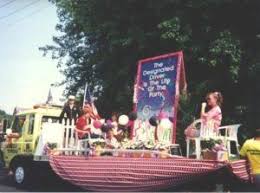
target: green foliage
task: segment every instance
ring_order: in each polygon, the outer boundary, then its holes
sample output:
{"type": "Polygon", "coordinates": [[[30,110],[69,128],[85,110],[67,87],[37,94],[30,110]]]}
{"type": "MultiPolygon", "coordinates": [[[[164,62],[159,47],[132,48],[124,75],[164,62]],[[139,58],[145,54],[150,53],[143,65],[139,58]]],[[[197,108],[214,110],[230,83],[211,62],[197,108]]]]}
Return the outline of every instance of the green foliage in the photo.
{"type": "Polygon", "coordinates": [[[188,42],[190,42],[191,37],[192,33],[191,27],[188,25],[181,24],[180,20],[178,17],[174,17],[174,18],[165,21],[159,24],[158,27],[162,31],[161,38],[164,39],[170,39],[175,41],[176,47],[179,47],[179,49],[182,49],[186,47],[188,42]]]}
{"type": "Polygon", "coordinates": [[[8,114],[4,111],[2,110],[0,110],[0,122],[4,121],[2,120],[7,120],[7,126],[10,126],[12,120],[12,116],[8,114]]]}
{"type": "Polygon", "coordinates": [[[0,120],[7,119],[9,119],[7,120],[11,119],[12,116],[6,113],[5,111],[1,110],[0,111],[0,120]]]}
{"type": "Polygon", "coordinates": [[[223,31],[225,32],[220,32],[219,36],[215,41],[214,40],[210,46],[209,52],[211,56],[209,63],[212,67],[216,67],[218,65],[216,64],[221,64],[228,65],[229,71],[232,78],[234,82],[237,82],[238,78],[240,65],[241,61],[241,57],[242,53],[240,45],[240,41],[233,38],[233,35],[228,31],[223,31]]]}
{"type": "Polygon", "coordinates": [[[220,140],[213,139],[211,138],[207,141],[203,141],[202,145],[201,143],[202,147],[201,146],[202,150],[207,150],[205,149],[212,150],[216,144],[220,144],[223,143],[222,140],[218,139],[220,140]]]}
{"type": "MultiPolygon", "coordinates": [[[[40,48],[46,54],[50,53],[53,59],[58,59],[58,66],[65,76],[65,80],[61,83],[67,85],[66,94],[82,94],[86,81],[93,88],[98,99],[97,104],[98,108],[106,115],[114,111],[125,112],[130,111],[132,104],[133,87],[136,73],[136,64],[139,59],[180,50],[184,51],[186,71],[189,87],[189,93],[185,108],[190,108],[189,114],[193,114],[195,106],[199,104],[207,92],[213,90],[220,90],[224,96],[224,104],[223,109],[225,117],[246,122],[253,122],[259,118],[260,101],[259,103],[260,91],[258,72],[260,68],[259,20],[260,16],[260,1],[210,0],[199,0],[195,1],[189,0],[163,0],[159,1],[147,0],[108,0],[104,1],[90,0],[51,0],[57,7],[60,21],[56,28],[60,35],[53,37],[54,45],[50,45],[40,48]],[[246,110],[242,112],[243,118],[231,114],[240,106],[244,106],[246,110]],[[201,85],[206,85],[206,89],[200,90],[201,85]]],[[[184,117],[186,123],[189,119],[184,117]]]]}

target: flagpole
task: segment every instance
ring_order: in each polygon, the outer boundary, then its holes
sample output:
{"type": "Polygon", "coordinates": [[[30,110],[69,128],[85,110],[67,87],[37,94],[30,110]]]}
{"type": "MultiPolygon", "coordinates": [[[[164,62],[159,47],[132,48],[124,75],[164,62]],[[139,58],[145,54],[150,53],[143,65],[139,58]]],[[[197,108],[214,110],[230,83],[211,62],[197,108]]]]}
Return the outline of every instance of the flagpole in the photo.
{"type": "Polygon", "coordinates": [[[85,87],[83,98],[83,102],[82,107],[83,109],[86,101],[86,98],[85,98],[87,90],[88,84],[86,82],[85,87]]]}

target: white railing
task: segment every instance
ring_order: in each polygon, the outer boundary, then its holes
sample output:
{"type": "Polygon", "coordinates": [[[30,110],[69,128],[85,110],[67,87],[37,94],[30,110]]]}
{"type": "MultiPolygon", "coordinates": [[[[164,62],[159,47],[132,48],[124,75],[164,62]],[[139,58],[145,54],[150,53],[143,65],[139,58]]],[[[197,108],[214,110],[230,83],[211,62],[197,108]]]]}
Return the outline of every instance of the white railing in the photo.
{"type": "MultiPolygon", "coordinates": [[[[74,120],[68,120],[63,119],[61,124],[57,123],[47,122],[42,125],[42,129],[37,147],[37,150],[35,156],[46,156],[45,147],[49,144],[55,144],[57,145],[55,149],[59,152],[63,152],[66,155],[75,154],[73,155],[84,154],[88,154],[91,148],[90,146],[98,140],[98,141],[103,140],[99,138],[97,139],[91,139],[90,134],[89,137],[85,139],[79,139],[76,126],[74,120]]],[[[158,153],[161,155],[165,153],[152,150],[140,150],[118,149],[103,149],[102,152],[110,152],[114,154],[118,152],[119,153],[126,153],[126,154],[134,152],[141,152],[146,153],[148,152],[156,154],[158,153]]],[[[176,144],[172,144],[171,148],[179,149],[179,146],[176,144]]],[[[92,131],[93,125],[89,125],[92,131]]]]}
{"type": "Polygon", "coordinates": [[[73,148],[77,146],[78,138],[77,131],[76,133],[76,128],[75,123],[73,118],[71,121],[63,119],[61,124],[62,124],[64,132],[64,138],[62,148],[66,149],[71,148],[73,148]]]}

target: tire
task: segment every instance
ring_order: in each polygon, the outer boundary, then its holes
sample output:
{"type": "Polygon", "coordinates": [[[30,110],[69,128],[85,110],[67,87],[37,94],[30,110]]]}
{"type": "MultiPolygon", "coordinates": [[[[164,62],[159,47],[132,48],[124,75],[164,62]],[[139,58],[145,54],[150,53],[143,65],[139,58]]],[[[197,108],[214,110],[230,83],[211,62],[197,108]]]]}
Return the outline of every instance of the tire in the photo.
{"type": "Polygon", "coordinates": [[[13,176],[13,180],[16,186],[19,187],[24,187],[30,183],[31,178],[30,165],[28,161],[24,160],[20,160],[18,163],[18,161],[14,162],[12,168],[13,176]]]}
{"type": "Polygon", "coordinates": [[[1,169],[5,167],[4,155],[2,151],[0,149],[0,167],[1,169]]]}

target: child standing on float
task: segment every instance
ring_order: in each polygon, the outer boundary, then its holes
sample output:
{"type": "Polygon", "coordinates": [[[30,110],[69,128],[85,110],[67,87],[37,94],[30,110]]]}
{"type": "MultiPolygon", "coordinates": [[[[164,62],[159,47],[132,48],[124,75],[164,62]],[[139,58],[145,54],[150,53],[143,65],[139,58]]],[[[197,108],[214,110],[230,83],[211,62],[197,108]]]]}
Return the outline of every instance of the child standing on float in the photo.
{"type": "MultiPolygon", "coordinates": [[[[223,102],[223,98],[220,92],[211,92],[207,94],[206,99],[207,103],[202,103],[201,112],[200,117],[202,121],[202,127],[204,128],[208,128],[212,129],[213,132],[217,132],[218,127],[221,125],[222,117],[222,115],[221,106],[223,102]],[[206,108],[210,109],[206,112],[206,108]]],[[[199,137],[200,133],[200,131],[196,129],[196,127],[192,124],[186,128],[184,132],[187,138],[188,137],[199,137]]]]}
{"type": "Polygon", "coordinates": [[[223,98],[220,92],[211,92],[207,94],[206,99],[207,103],[202,103],[201,113],[202,125],[208,128],[213,128],[214,132],[217,132],[218,127],[221,125],[222,117],[222,115],[221,106],[223,102],[223,98]],[[209,109],[206,113],[206,108],[208,105],[209,109]]]}

